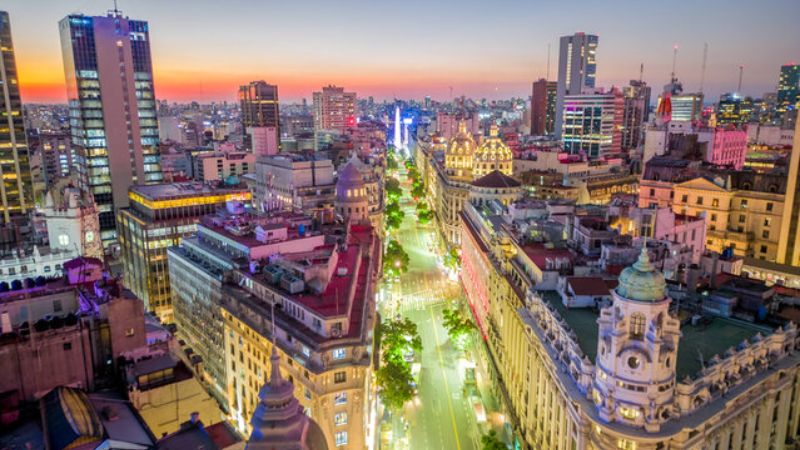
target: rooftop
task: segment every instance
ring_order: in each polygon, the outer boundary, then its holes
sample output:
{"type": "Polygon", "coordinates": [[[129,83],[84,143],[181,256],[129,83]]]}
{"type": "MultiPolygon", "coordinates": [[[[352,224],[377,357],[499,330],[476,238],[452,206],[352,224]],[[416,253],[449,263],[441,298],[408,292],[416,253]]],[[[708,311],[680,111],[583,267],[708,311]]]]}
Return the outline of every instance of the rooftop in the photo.
{"type": "MultiPolygon", "coordinates": [[[[739,321],[720,318],[714,318],[710,322],[694,326],[689,323],[681,325],[682,335],[678,349],[678,354],[676,370],[677,379],[681,380],[686,376],[695,376],[703,367],[701,360],[707,362],[715,355],[722,355],[731,347],[736,348],[744,339],[750,339],[758,333],[765,335],[772,334],[770,329],[739,321]]],[[[558,293],[551,291],[539,292],[543,300],[552,305],[559,314],[576,334],[578,343],[581,349],[591,360],[595,361],[597,351],[598,331],[597,319],[599,315],[597,310],[586,308],[575,308],[569,309],[564,306],[558,293]]]]}
{"type": "Polygon", "coordinates": [[[216,182],[204,183],[193,181],[183,182],[143,185],[135,185],[130,188],[130,192],[141,196],[148,200],[163,200],[202,196],[217,194],[236,193],[249,190],[244,183],[237,185],[228,185],[216,182]]]}
{"type": "Polygon", "coordinates": [[[516,180],[508,176],[497,170],[496,170],[484,176],[473,181],[472,185],[477,187],[496,188],[516,188],[522,185],[516,180]]]}

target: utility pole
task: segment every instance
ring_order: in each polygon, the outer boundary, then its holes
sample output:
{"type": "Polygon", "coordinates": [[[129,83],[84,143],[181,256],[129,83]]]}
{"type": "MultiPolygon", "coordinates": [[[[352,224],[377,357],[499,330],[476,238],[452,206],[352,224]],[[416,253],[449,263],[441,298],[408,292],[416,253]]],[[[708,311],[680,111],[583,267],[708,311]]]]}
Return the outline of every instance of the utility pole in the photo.
{"type": "Polygon", "coordinates": [[[737,88],[737,93],[741,93],[743,76],[743,71],[744,67],[745,66],[741,65],[739,67],[739,76],[737,88]]]}

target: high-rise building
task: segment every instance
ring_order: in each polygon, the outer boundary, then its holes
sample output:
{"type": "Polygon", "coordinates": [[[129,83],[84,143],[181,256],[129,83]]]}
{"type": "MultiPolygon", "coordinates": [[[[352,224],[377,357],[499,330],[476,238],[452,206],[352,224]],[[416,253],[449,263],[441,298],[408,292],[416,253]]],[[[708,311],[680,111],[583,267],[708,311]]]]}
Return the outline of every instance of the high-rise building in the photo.
{"type": "Polygon", "coordinates": [[[129,192],[130,207],[120,210],[118,217],[120,224],[119,242],[124,263],[125,286],[144,302],[145,308],[155,314],[165,323],[173,323],[173,317],[169,273],[167,265],[167,247],[180,244],[182,239],[196,232],[197,224],[202,216],[213,213],[230,201],[235,200],[248,201],[252,196],[245,185],[216,185],[191,182],[166,184],[132,186],[129,192]]]}
{"type": "Polygon", "coordinates": [[[751,97],[745,97],[738,93],[726,93],[721,96],[717,106],[716,117],[718,125],[733,125],[740,126],[748,122],[753,112],[753,101],[751,97]]]}
{"type": "Polygon", "coordinates": [[[356,92],[345,92],[344,88],[331,85],[323,87],[321,91],[313,93],[314,126],[316,131],[323,130],[334,130],[343,131],[349,127],[355,126],[356,122],[356,92]]]}
{"type": "Polygon", "coordinates": [[[557,90],[557,82],[541,79],[533,83],[531,103],[531,135],[543,135],[552,134],[554,130],[555,113],[557,90]]]}
{"type": "Polygon", "coordinates": [[[649,108],[651,92],[651,88],[644,82],[640,80],[631,80],[629,86],[623,87],[624,108],[623,117],[622,142],[621,146],[623,150],[638,148],[643,138],[644,125],[647,123],[649,116],[649,108]]]}
{"type": "Polygon", "coordinates": [[[574,154],[584,153],[589,159],[596,159],[608,154],[615,154],[621,151],[624,100],[621,92],[616,88],[607,93],[572,95],[564,97],[563,110],[562,140],[565,151],[574,154]]]}
{"type": "Polygon", "coordinates": [[[240,87],[239,92],[239,98],[241,110],[242,125],[245,130],[250,141],[250,147],[254,153],[263,155],[276,154],[279,149],[280,140],[278,87],[262,81],[255,81],[240,87]]]}
{"type": "Polygon", "coordinates": [[[591,90],[595,89],[596,63],[596,50],[598,43],[598,36],[579,32],[573,35],[560,37],[560,46],[557,91],[555,110],[556,115],[554,125],[555,134],[557,138],[561,137],[563,118],[563,108],[564,100],[567,95],[580,95],[587,89],[591,90]]]}
{"type": "Polygon", "coordinates": [[[162,178],[158,148],[159,137],[151,60],[149,26],[146,21],[130,19],[115,11],[106,16],[69,15],[59,23],[71,121],[71,128],[80,187],[92,191],[100,214],[101,238],[106,246],[115,242],[117,237],[115,215],[117,210],[128,206],[128,188],[135,184],[159,183],[162,178]]]}
{"type": "Polygon", "coordinates": [[[777,110],[781,113],[794,109],[800,97],[800,65],[791,63],[781,67],[777,91],[777,110]]]}
{"type": "Polygon", "coordinates": [[[0,10],[0,176],[2,180],[0,187],[0,224],[10,223],[12,217],[23,215],[33,207],[32,196],[32,185],[29,162],[29,151],[23,119],[22,106],[18,85],[15,57],[10,27],[10,20],[7,12],[0,10]]]}
{"type": "Polygon", "coordinates": [[[254,81],[239,88],[239,99],[241,110],[241,114],[242,124],[244,128],[251,127],[273,127],[277,128],[279,125],[279,117],[278,86],[269,84],[263,81],[254,81]]]}

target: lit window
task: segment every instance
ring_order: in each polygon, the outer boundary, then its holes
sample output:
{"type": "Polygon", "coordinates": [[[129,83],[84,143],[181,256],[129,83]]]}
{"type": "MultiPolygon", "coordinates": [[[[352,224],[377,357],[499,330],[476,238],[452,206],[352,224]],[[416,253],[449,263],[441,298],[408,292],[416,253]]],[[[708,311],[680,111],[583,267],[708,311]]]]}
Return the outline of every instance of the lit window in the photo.
{"type": "Polygon", "coordinates": [[[636,450],[636,442],[625,439],[618,439],[617,442],[617,449],[624,450],[636,450]]]}
{"type": "Polygon", "coordinates": [[[348,442],[347,436],[347,432],[343,431],[339,431],[341,432],[336,432],[335,436],[336,446],[343,446],[347,444],[348,442]]]}
{"type": "Polygon", "coordinates": [[[311,354],[310,350],[307,346],[303,345],[302,350],[303,355],[308,358],[310,358],[311,354]]]}
{"type": "Polygon", "coordinates": [[[343,405],[347,403],[347,393],[345,392],[341,392],[334,395],[334,404],[337,405],[343,405]]]}
{"type": "Polygon", "coordinates": [[[346,372],[342,371],[334,373],[334,382],[338,384],[339,383],[344,383],[346,380],[346,372]]]}
{"type": "Polygon", "coordinates": [[[334,349],[332,352],[332,356],[334,360],[337,360],[342,359],[346,357],[346,349],[342,348],[338,348],[340,349],[334,349]]]}
{"type": "Polygon", "coordinates": [[[62,234],[58,236],[58,241],[60,246],[68,246],[69,244],[69,236],[65,234],[62,234]]]}
{"type": "Polygon", "coordinates": [[[631,315],[630,324],[630,332],[631,338],[639,340],[643,339],[645,331],[646,320],[645,316],[641,313],[635,313],[631,315]]]}
{"type": "Polygon", "coordinates": [[[640,414],[639,410],[635,408],[630,408],[622,406],[619,406],[619,414],[625,418],[633,420],[634,419],[638,418],[640,414]]]}
{"type": "Polygon", "coordinates": [[[336,426],[345,425],[347,424],[347,413],[341,412],[340,413],[336,413],[334,417],[334,422],[336,426]]]}

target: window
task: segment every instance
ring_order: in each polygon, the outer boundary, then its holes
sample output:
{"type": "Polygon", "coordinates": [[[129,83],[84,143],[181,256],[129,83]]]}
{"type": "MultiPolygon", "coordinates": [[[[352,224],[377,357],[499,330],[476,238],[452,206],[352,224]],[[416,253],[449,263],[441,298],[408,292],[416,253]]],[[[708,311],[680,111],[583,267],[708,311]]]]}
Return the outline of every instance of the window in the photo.
{"type": "Polygon", "coordinates": [[[769,202],[766,205],[766,211],[771,212],[773,209],[773,203],[769,202]]]}
{"type": "Polygon", "coordinates": [[[712,207],[719,207],[719,199],[715,198],[713,199],[712,200],[712,207]]]}
{"type": "Polygon", "coordinates": [[[649,194],[651,197],[655,196],[655,191],[654,189],[650,189],[649,194]]]}
{"type": "Polygon", "coordinates": [[[686,203],[688,202],[688,196],[687,194],[683,194],[681,197],[681,202],[686,203]]]}
{"type": "Polygon", "coordinates": [[[763,232],[762,230],[762,238],[767,239],[769,239],[769,236],[770,234],[768,230],[764,230],[763,232]]]}
{"type": "Polygon", "coordinates": [[[337,426],[346,425],[348,417],[347,418],[347,413],[343,412],[339,412],[341,413],[336,413],[334,417],[334,424],[337,426]]]}
{"type": "Polygon", "coordinates": [[[62,234],[58,236],[58,241],[60,246],[65,247],[69,245],[69,236],[66,234],[62,234]]]}
{"type": "Polygon", "coordinates": [[[334,399],[334,405],[343,405],[347,403],[347,394],[346,392],[343,392],[335,394],[334,399]]]}
{"type": "Polygon", "coordinates": [[[640,413],[639,409],[634,408],[630,408],[622,406],[620,406],[619,409],[620,415],[628,419],[635,419],[639,417],[640,413]]]}
{"type": "Polygon", "coordinates": [[[346,372],[342,371],[334,373],[334,382],[338,384],[339,383],[344,383],[346,380],[346,372]]]}
{"type": "Polygon", "coordinates": [[[336,432],[335,436],[335,440],[336,446],[342,446],[346,445],[348,441],[347,438],[347,432],[345,431],[339,431],[341,432],[336,432]]]}
{"type": "Polygon", "coordinates": [[[302,353],[305,357],[310,358],[311,354],[310,350],[307,346],[303,345],[302,348],[302,353]]]}
{"type": "Polygon", "coordinates": [[[767,246],[765,245],[761,245],[760,250],[761,253],[766,253],[767,251],[767,246]]]}
{"type": "Polygon", "coordinates": [[[711,220],[712,222],[716,222],[717,220],[717,215],[715,214],[711,214],[711,220]]]}
{"type": "Polygon", "coordinates": [[[742,209],[746,209],[748,205],[748,201],[746,199],[742,199],[744,200],[741,200],[740,206],[742,209]]]}
{"type": "Polygon", "coordinates": [[[346,357],[346,349],[342,348],[337,348],[339,349],[334,349],[332,352],[332,357],[334,360],[338,360],[342,359],[346,357]]]}
{"type": "Polygon", "coordinates": [[[771,223],[771,219],[769,218],[765,218],[764,221],[764,227],[769,227],[771,223]]]}
{"type": "Polygon", "coordinates": [[[53,311],[57,313],[62,311],[62,305],[61,300],[54,300],[53,303],[53,311]]]}
{"type": "Polygon", "coordinates": [[[636,450],[636,442],[625,439],[618,439],[617,442],[617,449],[624,450],[636,450]]]}
{"type": "Polygon", "coordinates": [[[125,334],[127,337],[131,337],[135,335],[135,330],[132,326],[131,328],[126,329],[125,334]]]}
{"type": "Polygon", "coordinates": [[[738,219],[739,223],[745,223],[746,219],[746,217],[743,213],[741,216],[740,214],[738,219]]]}
{"type": "Polygon", "coordinates": [[[304,394],[306,399],[309,400],[313,399],[312,398],[311,391],[307,388],[305,388],[304,394]]]}
{"type": "Polygon", "coordinates": [[[68,342],[63,344],[63,349],[64,351],[68,351],[72,349],[72,343],[68,342]]]}
{"type": "Polygon", "coordinates": [[[702,196],[698,196],[696,201],[697,205],[703,205],[703,200],[704,200],[702,196]]]}
{"type": "Polygon", "coordinates": [[[630,334],[632,339],[642,340],[645,332],[646,319],[643,313],[635,313],[631,315],[630,322],[630,334]]]}

